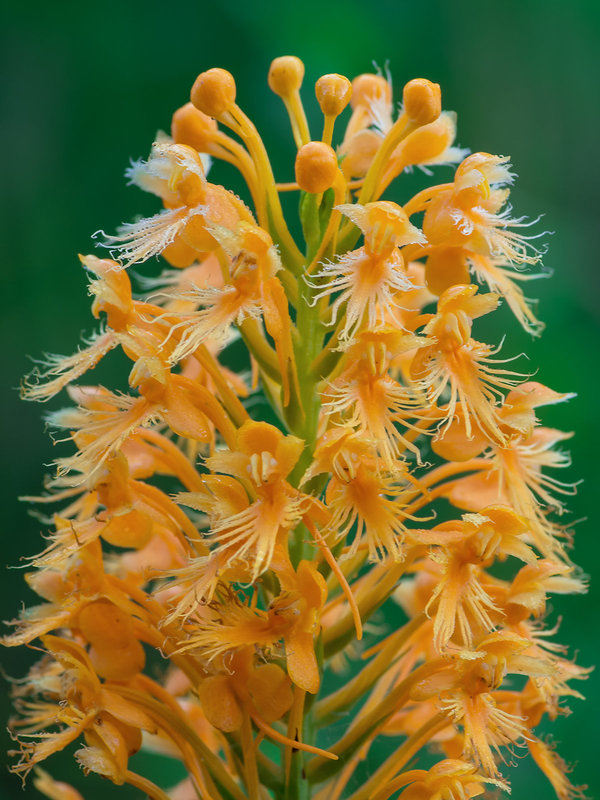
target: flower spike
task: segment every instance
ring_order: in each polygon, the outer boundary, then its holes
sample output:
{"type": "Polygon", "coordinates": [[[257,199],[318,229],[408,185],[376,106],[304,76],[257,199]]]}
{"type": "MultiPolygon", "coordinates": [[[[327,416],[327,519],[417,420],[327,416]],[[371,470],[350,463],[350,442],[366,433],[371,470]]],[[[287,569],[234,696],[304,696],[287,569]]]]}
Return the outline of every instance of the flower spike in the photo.
{"type": "Polygon", "coordinates": [[[16,714],[10,725],[18,750],[13,772],[24,779],[34,769],[34,785],[51,800],[81,800],[83,793],[45,772],[45,760],[70,747],[85,776],[94,771],[118,787],[127,784],[156,800],[300,800],[388,800],[467,800],[507,793],[517,751],[532,758],[560,800],[583,798],[556,750],[539,732],[578,699],[590,669],[576,664],[559,642],[550,600],[552,594],[584,594],[588,581],[571,560],[572,528],[562,520],[576,485],[555,476],[570,463],[563,444],[572,434],[543,426],[544,408],[575,397],[518,374],[479,333],[481,317],[491,321],[502,299],[527,331],[539,334],[542,326],[520,286],[542,255],[524,217],[513,216],[508,200],[514,177],[508,157],[457,148],[456,114],[442,109],[440,86],[422,77],[406,82],[398,115],[389,74],[321,75],[314,90],[324,122],[320,139],[312,139],[300,95],[305,65],[293,55],[274,59],[266,82],[286,107],[294,140],[293,183],[276,182],[265,142],[239,104],[234,76],[220,67],[202,71],[191,88],[190,101],[173,112],[170,136],[159,132],[147,160],[134,161],[125,174],[130,183],[157,198],[155,212],[102,239],[114,257],[81,256],[98,330],[71,356],[47,355],[23,383],[24,398],[47,402],[65,389],[74,406],[51,410],[47,418],[66,446],[34,502],[47,532],[42,552],[27,559],[26,583],[41,600],[18,614],[1,644],[42,650],[42,659],[12,685],[16,714]],[[453,167],[452,180],[425,188],[399,206],[383,194],[413,166],[429,175],[437,164],[453,167]],[[160,753],[183,778],[174,789],[130,769],[139,750],[160,753]],[[120,351],[127,365],[120,391],[88,383],[97,365],[120,351]],[[246,182],[252,209],[219,182],[220,160],[234,166],[246,182]],[[299,220],[285,220],[281,191],[299,191],[299,220]],[[165,260],[156,278],[137,274],[154,257],[165,260]],[[375,764],[379,738],[394,742],[389,756],[375,764]]]}

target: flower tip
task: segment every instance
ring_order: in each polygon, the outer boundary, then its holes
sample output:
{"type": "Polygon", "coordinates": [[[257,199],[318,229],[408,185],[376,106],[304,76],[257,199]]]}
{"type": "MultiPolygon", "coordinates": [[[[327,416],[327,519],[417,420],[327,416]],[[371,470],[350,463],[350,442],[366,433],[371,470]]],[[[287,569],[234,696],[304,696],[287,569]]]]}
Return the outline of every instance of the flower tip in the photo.
{"type": "Polygon", "coordinates": [[[324,116],[336,117],[341,113],[351,100],[352,94],[352,85],[347,77],[334,73],[321,76],[317,81],[315,87],[315,92],[317,100],[324,116]]]}
{"type": "MultiPolygon", "coordinates": [[[[103,259],[91,254],[85,255],[77,254],[81,264],[87,271],[99,276],[103,275],[109,272],[119,272],[123,269],[121,264],[111,259],[103,259]]],[[[95,239],[99,236],[107,236],[103,231],[97,231],[91,237],[95,239]]]]}
{"type": "Polygon", "coordinates": [[[423,78],[418,78],[410,81],[405,85],[403,92],[403,100],[404,112],[411,121],[419,126],[428,124],[436,120],[441,115],[441,91],[439,85],[423,78]]]}
{"type": "Polygon", "coordinates": [[[196,109],[210,117],[217,118],[229,110],[235,102],[236,96],[236,85],[232,74],[222,68],[212,68],[198,75],[192,87],[190,98],[193,105],[196,109]]]}
{"type": "Polygon", "coordinates": [[[330,146],[321,141],[312,141],[302,146],[298,151],[295,164],[295,172],[296,180],[301,189],[306,192],[316,194],[323,192],[332,186],[337,175],[338,167],[336,154],[330,146]]]}
{"type": "Polygon", "coordinates": [[[374,102],[380,100],[387,102],[391,102],[391,86],[383,76],[369,73],[365,73],[356,77],[352,83],[352,94],[351,105],[353,109],[359,106],[369,107],[374,102]]]}
{"type": "Polygon", "coordinates": [[[190,146],[199,152],[207,153],[217,130],[217,124],[215,120],[195,107],[193,103],[189,102],[175,111],[172,118],[171,129],[172,138],[176,144],[182,144],[190,146]]]}
{"type": "Polygon", "coordinates": [[[305,69],[302,61],[297,56],[281,56],[273,60],[270,67],[268,75],[268,85],[274,93],[281,97],[286,97],[299,89],[303,81],[305,69]]]}

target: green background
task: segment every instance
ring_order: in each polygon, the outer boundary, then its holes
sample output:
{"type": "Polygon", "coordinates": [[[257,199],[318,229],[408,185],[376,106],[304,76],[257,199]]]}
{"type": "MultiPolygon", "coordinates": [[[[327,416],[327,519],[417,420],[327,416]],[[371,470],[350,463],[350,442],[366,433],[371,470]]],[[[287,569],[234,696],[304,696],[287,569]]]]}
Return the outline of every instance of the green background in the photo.
{"type": "MultiPolygon", "coordinates": [[[[556,390],[578,392],[576,401],[541,412],[547,424],[575,431],[569,480],[582,479],[569,519],[579,520],[574,559],[593,576],[600,553],[594,510],[598,496],[598,240],[598,63],[600,8],[596,0],[504,0],[422,0],[367,3],[363,0],[221,3],[179,1],[65,2],[17,2],[4,12],[0,46],[4,77],[1,161],[7,173],[0,192],[2,235],[2,350],[4,357],[2,506],[5,510],[1,565],[19,565],[19,557],[41,550],[41,527],[14,498],[39,491],[43,468],[53,457],[38,405],[22,403],[15,388],[30,366],[27,355],[73,352],[81,333],[93,330],[85,282],[75,254],[92,250],[90,235],[100,227],[113,232],[119,223],[156,210],[155,200],[126,185],[121,175],[130,158],[146,156],[157,128],[168,129],[171,111],[186,101],[196,73],[215,65],[229,69],[236,77],[239,102],[263,133],[280,181],[293,178],[293,147],[282,106],[267,88],[266,75],[272,57],[294,53],[306,61],[305,101],[316,132],[319,118],[311,86],[319,75],[332,71],[354,76],[388,60],[398,96],[405,80],[424,76],[441,83],[445,108],[458,111],[458,143],[471,149],[511,155],[519,178],[512,197],[517,215],[545,213],[542,227],[554,231],[546,264],[554,270],[554,278],[528,285],[529,294],[540,298],[539,313],[548,325],[541,339],[532,341],[505,311],[494,316],[493,342],[506,332],[505,355],[526,351],[531,361],[524,367],[556,390]]],[[[576,765],[573,781],[588,784],[591,798],[599,787],[600,694],[594,674],[583,688],[589,699],[571,703],[574,713],[552,726],[564,759],[576,765]]],[[[582,665],[600,662],[598,578],[588,596],[553,601],[554,614],[565,615],[559,639],[569,644],[582,665]]],[[[48,762],[51,773],[77,782],[87,800],[103,796],[140,796],[133,790],[115,790],[98,778],[83,779],[66,754],[48,762]]],[[[552,790],[528,759],[522,759],[513,772],[513,797],[552,798],[552,790]]],[[[27,595],[20,570],[5,570],[1,585],[3,618],[14,617],[27,595]]],[[[22,794],[17,778],[0,771],[0,798],[39,796],[30,783],[22,794]]],[[[30,652],[0,652],[2,667],[8,675],[22,675],[30,652]]],[[[225,168],[210,176],[240,190],[231,171],[225,168]]],[[[6,692],[2,692],[0,719],[10,714],[6,692]]],[[[437,181],[448,180],[449,171],[441,169],[437,181]]],[[[154,771],[160,762],[146,758],[154,771]]]]}

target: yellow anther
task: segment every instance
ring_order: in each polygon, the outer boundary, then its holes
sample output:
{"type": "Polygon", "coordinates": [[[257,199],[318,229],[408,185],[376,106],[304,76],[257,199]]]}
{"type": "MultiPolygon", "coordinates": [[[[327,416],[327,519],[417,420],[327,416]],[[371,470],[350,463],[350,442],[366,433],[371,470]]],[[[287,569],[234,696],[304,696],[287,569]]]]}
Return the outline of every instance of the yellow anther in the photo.
{"type": "Polygon", "coordinates": [[[209,152],[218,129],[216,121],[200,111],[190,102],[178,109],[173,116],[171,126],[171,133],[174,141],[178,144],[186,144],[201,152],[209,152]]]}
{"type": "Polygon", "coordinates": [[[284,99],[300,89],[304,76],[305,71],[303,62],[298,58],[294,56],[282,56],[273,60],[270,67],[268,75],[268,84],[272,91],[284,99]]]}
{"type": "Polygon", "coordinates": [[[210,117],[218,118],[227,111],[235,104],[236,96],[236,85],[233,76],[226,70],[219,68],[213,68],[200,74],[194,83],[191,92],[191,102],[197,109],[210,117]]]}
{"type": "Polygon", "coordinates": [[[178,184],[182,176],[186,170],[185,166],[178,164],[176,164],[173,168],[170,176],[168,182],[168,187],[170,191],[175,191],[178,184]]]}
{"type": "Polygon", "coordinates": [[[261,456],[257,453],[253,453],[250,457],[250,462],[249,471],[255,484],[257,485],[261,485],[263,481],[261,471],[262,463],[261,456]]]}
{"type": "Polygon", "coordinates": [[[440,116],[441,110],[441,93],[440,86],[426,79],[419,78],[409,81],[405,86],[403,92],[403,98],[404,112],[409,120],[416,125],[424,125],[432,122],[440,116]]]}
{"type": "Polygon", "coordinates": [[[338,173],[337,157],[333,149],[323,142],[312,141],[306,144],[298,151],[295,164],[295,172],[297,183],[303,191],[315,194],[322,193],[332,186],[338,173]]]}

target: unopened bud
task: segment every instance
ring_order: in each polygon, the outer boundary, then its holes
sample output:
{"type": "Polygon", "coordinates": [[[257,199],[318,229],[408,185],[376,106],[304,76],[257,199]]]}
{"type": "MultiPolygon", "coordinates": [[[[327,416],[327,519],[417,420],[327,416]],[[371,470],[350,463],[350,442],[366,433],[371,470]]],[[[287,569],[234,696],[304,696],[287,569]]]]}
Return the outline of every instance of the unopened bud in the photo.
{"type": "Polygon", "coordinates": [[[378,133],[370,129],[363,129],[354,135],[347,144],[344,144],[341,149],[341,153],[344,157],[340,165],[343,173],[348,178],[361,178],[365,176],[381,144],[382,139],[378,133]]]}
{"type": "Polygon", "coordinates": [[[332,186],[338,170],[337,158],[333,149],[328,145],[322,142],[313,141],[306,144],[300,148],[297,154],[295,165],[296,180],[301,189],[306,192],[315,194],[323,192],[332,186]]]}
{"type": "Polygon", "coordinates": [[[355,78],[352,83],[352,96],[351,105],[353,109],[359,106],[368,106],[374,101],[382,99],[386,102],[391,102],[391,88],[386,79],[379,75],[366,73],[355,78]]]}
{"type": "Polygon", "coordinates": [[[316,98],[324,115],[327,116],[337,117],[349,103],[352,96],[352,85],[347,77],[337,74],[328,74],[320,77],[317,81],[315,87],[316,98]]]}
{"type": "Polygon", "coordinates": [[[208,152],[214,140],[214,135],[218,129],[216,121],[199,110],[190,102],[178,109],[172,116],[171,133],[175,143],[188,145],[200,152],[208,152]]]}
{"type": "Polygon", "coordinates": [[[227,111],[235,103],[236,95],[236,85],[233,76],[226,70],[219,68],[213,68],[200,74],[194,83],[191,92],[191,102],[197,109],[208,116],[217,118],[227,111]]]}
{"type": "Polygon", "coordinates": [[[439,247],[434,250],[427,259],[425,269],[426,287],[435,295],[440,296],[448,289],[455,285],[466,285],[470,283],[469,269],[465,250],[461,247],[439,247]]]}
{"type": "Polygon", "coordinates": [[[441,114],[439,118],[430,124],[419,127],[407,136],[395,150],[393,156],[403,167],[410,165],[434,163],[443,157],[454,141],[456,129],[454,118],[451,113],[446,112],[441,114]]]}
{"type": "Polygon", "coordinates": [[[132,639],[128,644],[121,648],[115,649],[99,647],[93,644],[89,651],[90,660],[94,669],[99,676],[109,680],[126,681],[131,679],[141,672],[145,666],[145,651],[138,640],[132,639]]]}
{"type": "Polygon", "coordinates": [[[441,115],[441,93],[440,86],[426,79],[418,78],[410,81],[405,85],[403,92],[403,100],[404,112],[411,121],[419,125],[424,125],[434,121],[441,115]]]}
{"type": "Polygon", "coordinates": [[[298,58],[294,56],[282,56],[273,60],[270,67],[268,75],[268,82],[269,86],[274,93],[281,97],[285,97],[298,90],[302,83],[305,71],[303,62],[298,58]]]}
{"type": "Polygon", "coordinates": [[[109,648],[118,648],[126,646],[131,639],[132,631],[132,624],[130,618],[120,609],[109,601],[102,599],[91,602],[80,611],[78,619],[78,625],[83,635],[90,643],[109,648]]]}

